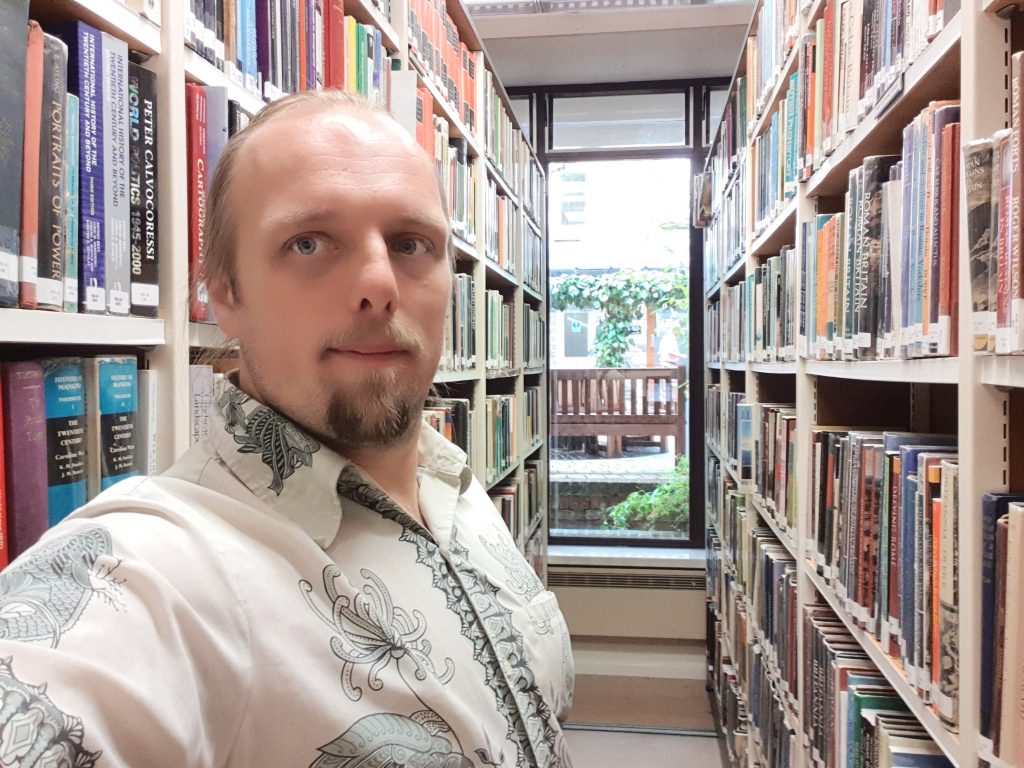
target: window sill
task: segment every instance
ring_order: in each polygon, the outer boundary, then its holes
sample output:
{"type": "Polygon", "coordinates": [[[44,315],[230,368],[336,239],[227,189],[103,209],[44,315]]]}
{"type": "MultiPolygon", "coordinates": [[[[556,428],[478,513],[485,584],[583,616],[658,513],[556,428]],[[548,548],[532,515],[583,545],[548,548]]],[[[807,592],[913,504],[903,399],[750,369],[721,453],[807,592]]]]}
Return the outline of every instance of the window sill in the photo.
{"type": "Polygon", "coordinates": [[[548,546],[548,564],[552,566],[590,566],[649,568],[667,568],[685,570],[704,570],[706,566],[706,553],[703,549],[667,548],[654,548],[611,546],[552,545],[548,546]]]}

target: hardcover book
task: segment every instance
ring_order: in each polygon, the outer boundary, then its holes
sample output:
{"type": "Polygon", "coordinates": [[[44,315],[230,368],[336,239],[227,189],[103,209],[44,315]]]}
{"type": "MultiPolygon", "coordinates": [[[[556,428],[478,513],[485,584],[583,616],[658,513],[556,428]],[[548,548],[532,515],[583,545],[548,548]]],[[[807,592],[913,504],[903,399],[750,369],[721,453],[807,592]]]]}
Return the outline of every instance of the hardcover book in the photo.
{"type": "Polygon", "coordinates": [[[5,470],[7,494],[7,513],[10,553],[12,560],[33,545],[48,528],[46,415],[43,368],[39,362],[9,362],[2,365],[5,470]]]}
{"type": "Polygon", "coordinates": [[[105,269],[108,313],[116,315],[128,315],[131,304],[130,211],[129,192],[129,143],[128,51],[126,42],[102,32],[101,38],[103,94],[102,123],[105,138],[103,159],[104,193],[106,221],[105,234],[105,269]]]}
{"type": "Polygon", "coordinates": [[[80,358],[53,358],[42,361],[45,394],[49,525],[53,526],[87,501],[86,452],[87,447],[85,387],[82,363],[80,358]]]}
{"type": "Polygon", "coordinates": [[[0,130],[9,140],[0,143],[0,176],[9,182],[0,186],[0,307],[16,307],[19,299],[19,270],[22,193],[20,180],[22,175],[26,79],[24,75],[26,68],[27,39],[24,32],[28,23],[29,0],[1,0],[0,5],[0,130]]]}
{"type": "Polygon", "coordinates": [[[156,74],[134,63],[129,63],[128,76],[128,88],[130,107],[130,156],[129,160],[130,196],[131,311],[132,315],[156,318],[159,306],[159,182],[157,156],[158,126],[156,102],[156,74]]]}
{"type": "Polygon", "coordinates": [[[66,44],[58,38],[44,33],[44,58],[42,92],[42,110],[40,130],[39,196],[38,207],[38,264],[36,298],[38,308],[58,311],[62,310],[64,301],[65,232],[64,219],[65,195],[65,137],[68,53],[66,44]]]}

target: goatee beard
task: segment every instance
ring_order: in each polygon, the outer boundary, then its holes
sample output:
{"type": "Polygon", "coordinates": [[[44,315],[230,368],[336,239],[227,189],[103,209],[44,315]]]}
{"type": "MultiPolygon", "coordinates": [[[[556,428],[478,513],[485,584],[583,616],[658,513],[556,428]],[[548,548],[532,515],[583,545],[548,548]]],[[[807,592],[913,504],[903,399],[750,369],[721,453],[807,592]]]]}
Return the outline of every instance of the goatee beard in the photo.
{"type": "Polygon", "coordinates": [[[331,438],[325,442],[343,456],[369,450],[379,451],[393,447],[406,439],[421,413],[425,396],[409,392],[407,388],[401,388],[396,376],[384,374],[370,377],[353,393],[334,393],[328,402],[326,426],[331,438]]]}

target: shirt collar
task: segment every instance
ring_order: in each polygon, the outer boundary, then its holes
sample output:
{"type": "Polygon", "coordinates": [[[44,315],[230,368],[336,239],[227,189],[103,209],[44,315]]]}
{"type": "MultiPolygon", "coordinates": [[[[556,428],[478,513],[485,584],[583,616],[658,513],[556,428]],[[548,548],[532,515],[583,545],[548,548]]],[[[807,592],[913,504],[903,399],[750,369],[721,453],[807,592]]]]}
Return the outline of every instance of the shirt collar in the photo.
{"type": "MultiPolygon", "coordinates": [[[[262,501],[297,524],[323,549],[336,538],[342,517],[342,506],[338,491],[339,480],[345,468],[359,468],[306,433],[289,419],[244,393],[225,376],[216,376],[214,391],[214,402],[210,410],[209,440],[218,456],[247,488],[262,501]]],[[[468,489],[472,479],[465,453],[423,422],[418,447],[420,468],[457,487],[459,496],[468,489]]]]}

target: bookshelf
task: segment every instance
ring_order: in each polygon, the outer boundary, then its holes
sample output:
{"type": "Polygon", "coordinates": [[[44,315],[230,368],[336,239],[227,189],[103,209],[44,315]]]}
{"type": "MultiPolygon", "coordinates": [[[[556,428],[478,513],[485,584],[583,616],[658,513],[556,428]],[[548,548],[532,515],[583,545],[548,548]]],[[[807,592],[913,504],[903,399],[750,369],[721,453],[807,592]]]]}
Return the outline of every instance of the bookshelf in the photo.
{"type": "MultiPolygon", "coordinates": [[[[544,214],[526,208],[530,179],[543,191],[544,177],[536,155],[521,135],[510,104],[470,18],[457,0],[448,0],[447,9],[460,41],[465,44],[477,68],[474,84],[475,129],[471,130],[462,104],[451,106],[436,77],[417,55],[407,3],[392,3],[389,14],[371,0],[348,0],[344,5],[345,14],[379,31],[383,54],[392,56],[394,72],[383,72],[390,85],[390,112],[416,136],[416,88],[425,88],[433,98],[434,130],[453,139],[466,139],[467,161],[476,178],[471,205],[477,218],[472,232],[452,233],[456,273],[472,277],[473,330],[477,359],[467,370],[440,370],[433,381],[438,396],[469,400],[473,416],[470,420],[470,467],[487,488],[510,481],[522,486],[520,544],[525,550],[532,537],[541,537],[540,550],[546,550],[547,364],[528,367],[524,354],[525,306],[544,313],[547,286],[524,284],[526,232],[544,240],[544,214]],[[514,399],[514,451],[510,465],[495,473],[487,468],[486,439],[491,429],[484,412],[490,396],[514,399]],[[485,293],[488,289],[499,291],[510,308],[509,341],[512,365],[499,371],[485,368],[485,293]],[[488,178],[496,185],[493,193],[507,199],[505,267],[500,267],[485,254],[484,212],[489,203],[488,178]],[[508,126],[504,173],[497,169],[485,127],[500,119],[508,126]],[[526,461],[539,460],[539,509],[532,514],[526,508],[526,461]],[[526,444],[527,388],[539,389],[540,405],[533,425],[541,437],[526,444]]],[[[72,314],[0,308],[0,350],[6,359],[32,358],[78,350],[85,355],[113,349],[135,353],[158,376],[160,397],[156,409],[158,470],[168,468],[190,445],[189,364],[196,354],[228,342],[216,326],[189,321],[189,185],[185,101],[185,82],[226,87],[228,96],[252,117],[278,92],[262,92],[231,66],[221,69],[187,44],[187,3],[162,0],[158,19],[150,19],[119,0],[32,0],[31,16],[43,22],[79,19],[124,41],[157,79],[159,193],[159,319],[72,314]]],[[[542,274],[546,275],[546,254],[542,253],[542,274]]]]}
{"type": "MultiPolygon", "coordinates": [[[[801,612],[814,606],[831,613],[953,767],[1024,765],[994,756],[991,740],[981,733],[981,659],[989,650],[982,635],[982,493],[1023,491],[1024,355],[974,354],[971,269],[962,163],[957,177],[959,229],[950,249],[959,277],[951,287],[958,304],[959,355],[890,359],[829,359],[800,339],[801,294],[811,288],[802,258],[815,247],[805,230],[816,218],[847,210],[851,173],[873,155],[902,153],[903,131],[933,101],[960,100],[958,157],[963,146],[1011,125],[1010,53],[1019,49],[1019,25],[1006,10],[1023,4],[1001,0],[958,5],[929,39],[860,107],[855,123],[841,130],[813,161],[799,153],[792,185],[757,227],[753,207],[760,181],[753,166],[754,144],[771,130],[772,115],[785,107],[794,74],[804,72],[800,43],[827,19],[834,4],[825,0],[799,2],[794,42],[775,57],[776,70],[757,94],[746,93],[763,10],[780,4],[759,0],[729,90],[725,115],[711,145],[705,170],[712,190],[705,232],[705,283],[701,292],[709,328],[716,328],[715,357],[705,364],[705,385],[715,398],[709,408],[706,454],[709,467],[708,550],[718,563],[709,569],[709,619],[718,636],[709,636],[710,677],[733,768],[813,768],[822,764],[806,728],[805,707],[824,704],[812,699],[812,684],[801,676],[798,687],[788,691],[778,671],[781,654],[755,620],[753,601],[741,582],[747,552],[734,563],[729,544],[746,535],[795,562],[798,623],[792,636],[799,669],[809,662],[812,651],[801,612]],[[956,434],[958,460],[956,502],[958,693],[955,730],[939,717],[933,693],[877,638],[872,620],[835,574],[823,575],[814,540],[815,427],[834,424],[956,434]],[[740,396],[763,416],[762,404],[785,404],[793,409],[792,435],[787,447],[792,526],[742,473],[734,454],[738,429],[730,420],[730,396],[740,396]],[[759,330],[750,329],[751,346],[729,356],[727,311],[731,296],[771,258],[787,247],[794,248],[800,268],[783,301],[794,335],[774,348],[758,347],[759,330]],[[736,194],[748,201],[737,224],[741,258],[721,245],[733,241],[720,230],[736,194]],[[768,733],[763,729],[765,701],[773,696],[780,727],[768,733]],[[754,657],[763,657],[766,671],[758,683],[751,669],[754,657]],[[785,748],[768,760],[768,745],[785,748]]],[[[743,314],[732,332],[755,320],[743,314]]],[[[1017,664],[1020,650],[1007,648],[1008,659],[1017,664]]],[[[765,439],[755,426],[755,440],[765,439]]]]}

